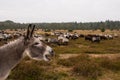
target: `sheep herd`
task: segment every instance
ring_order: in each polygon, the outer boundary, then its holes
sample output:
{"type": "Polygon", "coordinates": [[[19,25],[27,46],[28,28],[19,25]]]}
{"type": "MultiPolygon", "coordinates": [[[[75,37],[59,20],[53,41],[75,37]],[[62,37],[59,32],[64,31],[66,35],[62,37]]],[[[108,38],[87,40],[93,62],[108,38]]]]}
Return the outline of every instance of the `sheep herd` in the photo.
{"type": "MultiPolygon", "coordinates": [[[[90,41],[94,43],[100,43],[102,39],[103,40],[108,40],[113,39],[118,37],[118,34],[114,33],[115,34],[90,34],[84,35],[86,34],[79,34],[75,32],[74,33],[64,32],[51,32],[50,34],[46,33],[44,35],[36,34],[35,33],[34,37],[39,37],[40,40],[43,41],[48,44],[55,44],[60,46],[61,45],[68,45],[69,41],[71,40],[75,40],[80,38],[84,38],[86,41],[90,41]],[[55,37],[50,37],[53,36],[55,37]]],[[[15,39],[23,35],[23,33],[16,32],[11,34],[3,31],[1,31],[0,34],[0,41],[7,41],[9,39],[15,39]]]]}
{"type": "Polygon", "coordinates": [[[94,43],[100,43],[101,40],[108,40],[113,39],[118,37],[118,34],[103,34],[105,35],[101,34],[89,34],[85,35],[83,34],[79,34],[75,32],[76,33],[71,33],[65,32],[67,33],[59,32],[52,32],[52,33],[48,35],[48,34],[43,37],[43,36],[38,35],[35,37],[39,37],[40,39],[40,40],[44,41],[49,44],[65,45],[69,45],[68,44],[70,40],[75,40],[80,38],[84,38],[85,41],[90,41],[94,43]],[[51,37],[48,36],[55,36],[51,38],[51,37]]]}
{"type": "Polygon", "coordinates": [[[0,41],[7,41],[9,39],[14,39],[19,37],[23,35],[21,33],[17,33],[11,34],[3,31],[1,32],[0,33],[0,41]]]}

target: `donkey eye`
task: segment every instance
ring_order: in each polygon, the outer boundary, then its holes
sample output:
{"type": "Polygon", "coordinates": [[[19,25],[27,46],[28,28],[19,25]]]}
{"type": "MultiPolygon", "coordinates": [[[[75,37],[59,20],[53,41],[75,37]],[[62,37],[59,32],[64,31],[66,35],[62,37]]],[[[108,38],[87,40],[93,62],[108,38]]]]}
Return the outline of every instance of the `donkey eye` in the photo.
{"type": "Polygon", "coordinates": [[[34,43],[34,45],[38,45],[40,43],[35,42],[37,43],[34,43]]]}

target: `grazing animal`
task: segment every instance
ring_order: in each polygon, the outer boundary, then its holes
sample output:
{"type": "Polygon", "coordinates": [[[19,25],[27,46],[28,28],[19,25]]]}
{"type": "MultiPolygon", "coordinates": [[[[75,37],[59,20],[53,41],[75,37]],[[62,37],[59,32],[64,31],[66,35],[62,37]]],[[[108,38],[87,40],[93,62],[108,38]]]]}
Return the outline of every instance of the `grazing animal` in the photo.
{"type": "Polygon", "coordinates": [[[16,40],[5,45],[1,47],[0,48],[0,80],[5,80],[8,76],[10,72],[21,60],[24,56],[24,55],[28,55],[31,58],[37,60],[43,60],[48,61],[50,60],[49,56],[53,56],[54,54],[54,53],[52,49],[52,48],[43,43],[37,38],[33,37],[33,34],[35,26],[34,24],[33,27],[31,23],[28,27],[27,34],[23,36],[22,36],[16,40]]]}
{"type": "Polygon", "coordinates": [[[69,33],[65,33],[63,36],[68,39],[70,39],[75,40],[79,38],[79,35],[76,33],[73,34],[69,33]]]}
{"type": "Polygon", "coordinates": [[[40,35],[36,35],[33,37],[39,38],[40,41],[45,41],[46,39],[44,36],[40,35]]]}
{"type": "Polygon", "coordinates": [[[47,41],[49,44],[58,44],[59,43],[57,38],[48,38],[47,41]]]}
{"type": "Polygon", "coordinates": [[[113,36],[108,34],[106,35],[100,36],[102,40],[108,40],[113,39],[113,36]]]}
{"type": "Polygon", "coordinates": [[[98,42],[99,44],[100,40],[100,37],[98,36],[94,36],[96,37],[92,37],[92,42],[98,42]]]}
{"type": "Polygon", "coordinates": [[[86,36],[84,34],[80,34],[79,36],[80,38],[84,38],[86,36]]]}
{"type": "Polygon", "coordinates": [[[4,40],[5,38],[4,34],[0,33],[0,41],[4,40]]]}
{"type": "Polygon", "coordinates": [[[58,36],[58,41],[59,43],[57,44],[62,45],[68,45],[69,41],[67,38],[62,35],[58,36]]]}
{"type": "Polygon", "coordinates": [[[92,42],[98,42],[99,43],[101,39],[100,36],[96,35],[87,34],[89,35],[85,36],[85,40],[88,40],[92,42]]]}
{"type": "Polygon", "coordinates": [[[108,38],[108,37],[104,35],[100,35],[100,39],[103,40],[107,40],[108,38]]]}
{"type": "Polygon", "coordinates": [[[71,39],[75,40],[79,38],[79,35],[77,34],[73,34],[73,36],[71,36],[71,39]]]}
{"type": "Polygon", "coordinates": [[[85,38],[85,40],[87,40],[91,41],[92,40],[92,36],[88,35],[86,35],[85,38]]]}

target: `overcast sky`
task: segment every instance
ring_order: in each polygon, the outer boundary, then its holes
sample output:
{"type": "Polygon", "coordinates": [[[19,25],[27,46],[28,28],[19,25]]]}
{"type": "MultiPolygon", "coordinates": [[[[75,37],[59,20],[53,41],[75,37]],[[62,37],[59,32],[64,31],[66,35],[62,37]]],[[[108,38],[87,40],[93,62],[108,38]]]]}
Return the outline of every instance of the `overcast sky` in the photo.
{"type": "Polygon", "coordinates": [[[12,20],[16,22],[35,22],[71,22],[75,21],[80,22],[89,22],[104,21],[109,19],[110,20],[120,20],[120,0],[0,0],[0,21],[8,20],[12,20]]]}

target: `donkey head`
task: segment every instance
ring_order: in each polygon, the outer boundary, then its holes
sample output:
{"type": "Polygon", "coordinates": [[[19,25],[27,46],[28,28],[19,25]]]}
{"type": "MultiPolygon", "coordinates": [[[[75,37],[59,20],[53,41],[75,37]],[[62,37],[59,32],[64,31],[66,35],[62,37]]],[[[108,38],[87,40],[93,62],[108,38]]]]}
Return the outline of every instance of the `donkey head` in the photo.
{"type": "Polygon", "coordinates": [[[30,24],[28,27],[27,33],[25,37],[25,44],[27,47],[25,51],[26,51],[28,56],[33,59],[38,60],[42,60],[42,59],[46,61],[49,61],[51,56],[55,55],[54,54],[53,49],[52,48],[41,41],[40,40],[40,39],[33,36],[34,31],[35,27],[35,25],[30,24]]]}

